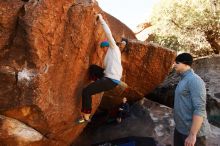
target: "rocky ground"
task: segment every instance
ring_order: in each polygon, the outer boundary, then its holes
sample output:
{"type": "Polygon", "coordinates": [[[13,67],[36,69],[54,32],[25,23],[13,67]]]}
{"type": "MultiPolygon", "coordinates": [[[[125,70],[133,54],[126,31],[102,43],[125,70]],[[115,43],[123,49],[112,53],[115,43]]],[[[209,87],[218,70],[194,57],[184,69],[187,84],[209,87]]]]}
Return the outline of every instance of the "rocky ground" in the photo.
{"type": "MultiPolygon", "coordinates": [[[[174,123],[172,109],[166,106],[151,101],[144,99],[134,104],[131,108],[131,116],[126,119],[120,124],[115,123],[98,125],[98,127],[94,126],[96,122],[100,121],[93,121],[84,131],[77,140],[72,146],[87,146],[93,143],[98,143],[106,140],[107,141],[124,137],[132,136],[149,137],[153,137],[157,141],[160,146],[172,145],[173,133],[174,128],[175,124],[174,123]]],[[[208,139],[208,146],[219,146],[220,142],[220,129],[212,125],[212,132],[208,139]]]]}

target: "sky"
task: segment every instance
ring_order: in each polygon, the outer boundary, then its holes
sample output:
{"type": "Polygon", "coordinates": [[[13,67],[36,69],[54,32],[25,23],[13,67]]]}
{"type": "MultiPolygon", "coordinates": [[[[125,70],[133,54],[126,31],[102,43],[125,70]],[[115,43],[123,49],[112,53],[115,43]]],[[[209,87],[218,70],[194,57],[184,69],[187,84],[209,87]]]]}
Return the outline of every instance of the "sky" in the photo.
{"type": "Polygon", "coordinates": [[[152,9],[155,4],[159,2],[159,0],[97,0],[99,4],[100,7],[105,11],[117,18],[129,27],[135,32],[137,31],[137,26],[142,23],[149,19],[152,9]]]}

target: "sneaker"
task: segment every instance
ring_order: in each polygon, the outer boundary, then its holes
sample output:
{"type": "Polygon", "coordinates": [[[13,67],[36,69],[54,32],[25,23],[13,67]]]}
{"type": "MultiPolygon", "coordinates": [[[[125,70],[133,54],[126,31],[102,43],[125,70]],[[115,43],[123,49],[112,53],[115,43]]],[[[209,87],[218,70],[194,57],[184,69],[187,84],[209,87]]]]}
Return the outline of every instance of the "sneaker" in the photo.
{"type": "Polygon", "coordinates": [[[80,124],[87,123],[91,122],[90,118],[89,120],[87,120],[83,117],[82,117],[76,121],[78,122],[76,123],[80,124]]]}

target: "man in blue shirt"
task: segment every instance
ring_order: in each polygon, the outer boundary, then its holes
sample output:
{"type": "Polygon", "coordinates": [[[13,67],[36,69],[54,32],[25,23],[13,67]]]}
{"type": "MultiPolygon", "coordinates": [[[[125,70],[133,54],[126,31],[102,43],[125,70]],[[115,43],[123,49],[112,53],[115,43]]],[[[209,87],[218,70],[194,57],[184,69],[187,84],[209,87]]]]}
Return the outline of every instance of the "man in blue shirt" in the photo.
{"type": "Polygon", "coordinates": [[[210,127],[207,119],[206,104],[206,90],[204,81],[196,74],[194,72],[191,66],[193,62],[193,57],[188,53],[182,53],[176,57],[176,60],[174,65],[176,72],[181,75],[181,79],[177,86],[175,91],[174,112],[174,118],[176,126],[174,133],[174,146],[206,146],[206,137],[210,131],[210,127]]]}

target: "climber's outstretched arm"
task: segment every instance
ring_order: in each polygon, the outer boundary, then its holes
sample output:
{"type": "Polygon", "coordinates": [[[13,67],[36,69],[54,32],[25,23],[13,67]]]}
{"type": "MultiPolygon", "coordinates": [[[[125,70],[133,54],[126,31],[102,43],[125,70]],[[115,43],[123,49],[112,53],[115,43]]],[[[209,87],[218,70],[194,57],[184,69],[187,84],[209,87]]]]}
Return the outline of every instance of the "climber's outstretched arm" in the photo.
{"type": "Polygon", "coordinates": [[[102,25],[103,28],[107,38],[110,44],[110,48],[114,48],[113,49],[117,47],[116,43],[112,35],[111,31],[109,27],[103,18],[101,14],[97,14],[99,15],[97,16],[102,25]]]}

